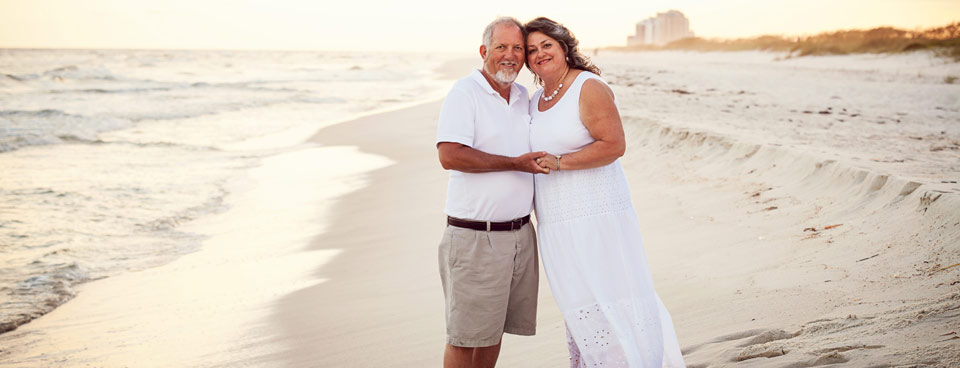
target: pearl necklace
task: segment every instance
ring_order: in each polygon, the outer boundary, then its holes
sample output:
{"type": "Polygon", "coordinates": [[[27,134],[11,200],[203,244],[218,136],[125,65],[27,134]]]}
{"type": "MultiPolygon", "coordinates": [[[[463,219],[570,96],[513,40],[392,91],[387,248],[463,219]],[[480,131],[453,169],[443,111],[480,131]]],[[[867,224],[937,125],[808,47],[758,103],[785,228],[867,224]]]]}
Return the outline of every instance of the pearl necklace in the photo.
{"type": "Polygon", "coordinates": [[[566,75],[569,70],[568,66],[559,80],[560,82],[558,86],[552,93],[550,96],[542,95],[543,100],[548,102],[555,98],[558,94],[560,90],[563,86],[563,81],[566,75]]]}

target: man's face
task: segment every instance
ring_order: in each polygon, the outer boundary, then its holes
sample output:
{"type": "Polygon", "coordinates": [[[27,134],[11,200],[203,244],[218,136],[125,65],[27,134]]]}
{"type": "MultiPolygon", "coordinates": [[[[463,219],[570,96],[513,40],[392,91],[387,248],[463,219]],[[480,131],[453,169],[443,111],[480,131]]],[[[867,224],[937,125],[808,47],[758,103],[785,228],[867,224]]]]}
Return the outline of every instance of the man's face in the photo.
{"type": "Polygon", "coordinates": [[[491,77],[499,83],[508,84],[513,82],[516,78],[521,68],[525,61],[525,55],[524,40],[521,31],[514,24],[502,24],[496,26],[492,34],[491,44],[489,48],[482,46],[481,51],[484,57],[484,71],[491,77]]]}

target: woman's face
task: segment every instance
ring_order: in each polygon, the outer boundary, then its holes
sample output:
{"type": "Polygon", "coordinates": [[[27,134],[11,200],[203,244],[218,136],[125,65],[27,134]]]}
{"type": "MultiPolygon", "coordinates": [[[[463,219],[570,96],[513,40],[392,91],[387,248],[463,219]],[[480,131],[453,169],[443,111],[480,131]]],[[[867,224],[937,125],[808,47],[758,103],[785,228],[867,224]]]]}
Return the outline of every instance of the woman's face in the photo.
{"type": "Polygon", "coordinates": [[[552,75],[556,73],[561,73],[566,69],[565,54],[563,49],[557,41],[541,32],[532,32],[527,37],[527,59],[533,72],[542,78],[545,75],[552,75]]]}

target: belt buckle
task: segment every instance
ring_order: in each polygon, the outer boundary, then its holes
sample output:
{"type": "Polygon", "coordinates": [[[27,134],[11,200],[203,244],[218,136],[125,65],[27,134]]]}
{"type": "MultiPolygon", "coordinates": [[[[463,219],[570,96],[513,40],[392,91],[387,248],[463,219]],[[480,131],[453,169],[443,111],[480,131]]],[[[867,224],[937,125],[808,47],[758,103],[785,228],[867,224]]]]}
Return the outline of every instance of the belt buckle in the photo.
{"type": "Polygon", "coordinates": [[[516,219],[512,221],[511,222],[511,231],[520,229],[522,226],[522,218],[518,219],[516,219]],[[516,225],[516,227],[513,226],[516,225]]]}

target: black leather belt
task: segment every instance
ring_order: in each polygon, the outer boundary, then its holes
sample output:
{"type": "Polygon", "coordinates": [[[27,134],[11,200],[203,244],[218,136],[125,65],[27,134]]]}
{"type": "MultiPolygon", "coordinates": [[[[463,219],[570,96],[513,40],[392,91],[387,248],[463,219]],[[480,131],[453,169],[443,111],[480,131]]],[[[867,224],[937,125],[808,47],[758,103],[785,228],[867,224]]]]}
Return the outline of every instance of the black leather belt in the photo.
{"type": "Polygon", "coordinates": [[[503,222],[495,222],[473,221],[455,218],[448,216],[447,223],[452,226],[471,229],[481,231],[507,231],[518,230],[530,221],[530,215],[509,221],[503,222]]]}

